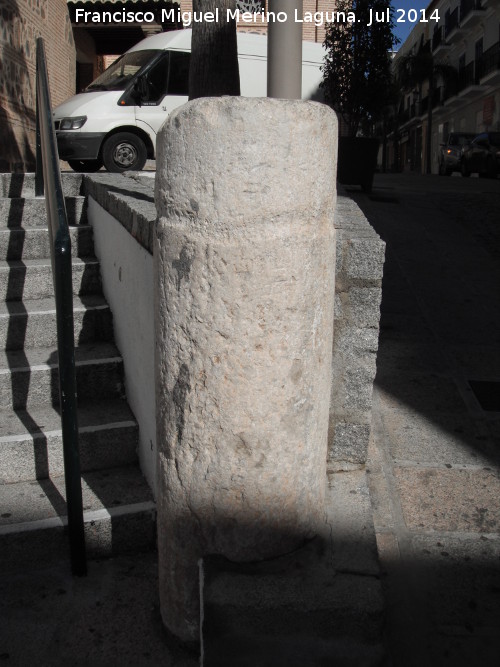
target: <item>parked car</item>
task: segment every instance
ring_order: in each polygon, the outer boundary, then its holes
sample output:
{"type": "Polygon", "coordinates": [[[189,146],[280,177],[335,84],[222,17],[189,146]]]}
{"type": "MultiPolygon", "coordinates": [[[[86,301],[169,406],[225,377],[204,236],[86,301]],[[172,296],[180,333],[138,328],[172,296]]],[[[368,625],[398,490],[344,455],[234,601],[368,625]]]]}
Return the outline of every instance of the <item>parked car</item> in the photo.
{"type": "Polygon", "coordinates": [[[468,177],[472,173],[477,172],[481,176],[487,176],[495,179],[500,171],[500,132],[485,132],[478,135],[464,148],[461,167],[462,176],[468,177]]]}
{"type": "Polygon", "coordinates": [[[462,155],[464,147],[473,140],[476,134],[472,133],[451,132],[448,137],[446,142],[440,144],[439,165],[439,175],[451,175],[453,171],[461,171],[461,167],[462,155]]]}

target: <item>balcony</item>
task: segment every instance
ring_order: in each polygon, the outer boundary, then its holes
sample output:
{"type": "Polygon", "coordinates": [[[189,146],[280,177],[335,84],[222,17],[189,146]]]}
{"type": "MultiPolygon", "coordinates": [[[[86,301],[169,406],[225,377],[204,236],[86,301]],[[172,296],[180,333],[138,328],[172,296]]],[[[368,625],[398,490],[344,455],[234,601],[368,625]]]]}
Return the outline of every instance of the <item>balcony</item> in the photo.
{"type": "Polygon", "coordinates": [[[463,29],[470,29],[478,24],[484,16],[483,0],[461,0],[460,5],[460,27],[463,29]]]}
{"type": "Polygon", "coordinates": [[[486,90],[486,86],[480,84],[481,64],[477,65],[474,60],[472,61],[459,71],[458,78],[458,94],[460,98],[473,98],[481,94],[486,90]]]}
{"type": "Polygon", "coordinates": [[[433,55],[437,55],[441,53],[446,52],[450,49],[450,45],[446,43],[444,36],[444,26],[437,26],[434,30],[432,41],[432,51],[433,55]]]}
{"type": "Polygon", "coordinates": [[[478,68],[478,79],[481,85],[494,85],[500,83],[500,42],[498,42],[485,51],[482,56],[480,61],[480,65],[478,68]]]}
{"type": "Polygon", "coordinates": [[[448,20],[445,20],[444,35],[445,39],[447,43],[452,44],[459,40],[465,34],[465,30],[460,25],[460,13],[458,5],[454,11],[449,14],[448,20]]]}

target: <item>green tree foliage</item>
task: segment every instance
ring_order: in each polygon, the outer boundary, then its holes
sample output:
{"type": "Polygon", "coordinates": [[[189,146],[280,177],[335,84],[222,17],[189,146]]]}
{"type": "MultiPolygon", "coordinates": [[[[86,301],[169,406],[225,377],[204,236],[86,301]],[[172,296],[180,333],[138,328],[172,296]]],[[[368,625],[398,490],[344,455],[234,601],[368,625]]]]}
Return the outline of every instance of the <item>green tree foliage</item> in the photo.
{"type": "Polygon", "coordinates": [[[336,0],[335,12],[345,12],[347,20],[349,12],[354,12],[355,22],[341,21],[327,24],[324,45],[327,51],[323,68],[323,86],[326,100],[337,112],[347,124],[350,136],[355,136],[360,128],[370,127],[380,116],[384,107],[387,103],[387,95],[391,82],[391,51],[398,41],[393,34],[394,25],[391,6],[386,0],[336,0]],[[377,22],[376,17],[385,19],[377,22]],[[389,21],[386,20],[389,7],[389,21]]]}

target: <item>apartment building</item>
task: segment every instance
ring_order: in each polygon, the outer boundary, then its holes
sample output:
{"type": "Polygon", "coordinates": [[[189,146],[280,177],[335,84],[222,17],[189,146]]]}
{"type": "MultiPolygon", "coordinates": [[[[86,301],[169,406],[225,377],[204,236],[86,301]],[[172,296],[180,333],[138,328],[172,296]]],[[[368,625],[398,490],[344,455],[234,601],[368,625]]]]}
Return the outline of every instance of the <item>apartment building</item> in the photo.
{"type": "Polygon", "coordinates": [[[389,137],[388,154],[388,164],[395,168],[424,172],[426,164],[427,136],[431,133],[431,173],[438,173],[439,144],[445,140],[449,132],[460,131],[477,133],[489,130],[500,130],[500,0],[432,0],[424,13],[427,22],[419,21],[399,50],[394,60],[394,68],[403,56],[425,52],[431,54],[434,65],[434,84],[429,86],[429,80],[423,80],[410,90],[404,90],[399,105],[397,131],[389,137]],[[444,77],[440,72],[444,65],[452,68],[456,76],[444,77]],[[431,109],[429,130],[429,104],[431,109]]]}

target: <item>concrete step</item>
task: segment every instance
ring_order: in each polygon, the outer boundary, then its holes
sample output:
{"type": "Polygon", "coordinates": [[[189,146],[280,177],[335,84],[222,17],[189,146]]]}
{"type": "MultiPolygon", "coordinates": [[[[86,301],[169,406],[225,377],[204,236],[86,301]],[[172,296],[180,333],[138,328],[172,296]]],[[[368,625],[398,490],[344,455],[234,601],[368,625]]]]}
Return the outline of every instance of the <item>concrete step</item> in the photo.
{"type": "MultiPolygon", "coordinates": [[[[14,174],[8,173],[2,173],[0,176],[0,196],[11,198],[28,197],[33,198],[35,195],[35,173],[18,173],[14,174]]],[[[75,196],[83,194],[82,187],[82,174],[74,173],[62,173],[62,182],[63,192],[65,196],[75,196]]]]}
{"type": "MultiPolygon", "coordinates": [[[[51,253],[48,229],[41,227],[36,228],[0,229],[0,260],[38,259],[49,258],[51,253]]],[[[72,256],[79,257],[94,256],[92,229],[89,225],[82,225],[69,227],[72,256]]]]}
{"type": "MultiPolygon", "coordinates": [[[[53,347],[0,352],[0,410],[11,408],[15,410],[30,408],[35,405],[57,405],[59,401],[57,348],[53,347]]],[[[118,350],[114,345],[107,343],[79,345],[75,350],[76,377],[78,397],[80,401],[92,400],[99,401],[123,396],[123,362],[118,350]]]]}
{"type": "MultiPolygon", "coordinates": [[[[0,302],[0,349],[11,350],[18,350],[27,348],[56,346],[57,340],[56,317],[55,302],[53,298],[31,300],[0,302]]],[[[75,344],[84,344],[94,341],[109,342],[113,341],[113,324],[112,315],[108,304],[101,295],[74,296],[73,308],[75,344]]]]}
{"type": "Polygon", "coordinates": [[[384,652],[382,638],[384,619],[384,603],[369,494],[364,470],[333,474],[330,478],[325,500],[325,524],[318,537],[293,553],[265,561],[244,564],[231,562],[219,556],[206,556],[201,565],[203,667],[322,667],[327,664],[342,667],[377,667],[383,663],[384,652]]]}
{"type": "MultiPolygon", "coordinates": [[[[33,566],[40,567],[68,560],[69,547],[67,537],[64,477],[57,476],[46,480],[0,485],[0,505],[2,509],[0,520],[0,569],[3,573],[21,571],[33,566]]],[[[155,546],[155,505],[149,488],[136,465],[102,471],[83,473],[82,486],[87,554],[91,558],[106,557],[120,553],[149,550],[155,546]]]]}
{"type": "MultiPolygon", "coordinates": [[[[39,227],[47,227],[47,220],[45,198],[13,197],[15,198],[0,198],[0,228],[39,227]]],[[[65,201],[68,223],[70,225],[86,224],[87,220],[86,211],[86,200],[84,196],[73,196],[69,197],[65,197],[65,201]]]]}
{"type": "MultiPolygon", "coordinates": [[[[51,263],[49,259],[0,261],[0,301],[8,300],[37,299],[49,297],[54,294],[51,263]]],[[[82,259],[73,257],[73,291],[74,295],[83,294],[100,294],[102,290],[98,260],[94,258],[86,258],[82,259]]]]}
{"type": "MultiPolygon", "coordinates": [[[[0,410],[0,483],[10,483],[40,479],[62,475],[64,471],[60,412],[51,406],[34,406],[27,410],[0,410]]],[[[138,426],[130,409],[125,401],[116,399],[94,403],[84,403],[78,406],[79,444],[81,470],[84,472],[134,464],[137,460],[138,426]]]]}
{"type": "Polygon", "coordinates": [[[203,560],[203,667],[305,667],[322,667],[326,665],[380,667],[384,653],[382,644],[383,606],[379,582],[373,578],[335,572],[310,573],[311,561],[304,566],[303,558],[292,559],[280,570],[276,561],[266,570],[257,564],[243,566],[229,563],[225,566],[216,556],[203,560]]]}

